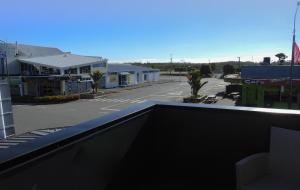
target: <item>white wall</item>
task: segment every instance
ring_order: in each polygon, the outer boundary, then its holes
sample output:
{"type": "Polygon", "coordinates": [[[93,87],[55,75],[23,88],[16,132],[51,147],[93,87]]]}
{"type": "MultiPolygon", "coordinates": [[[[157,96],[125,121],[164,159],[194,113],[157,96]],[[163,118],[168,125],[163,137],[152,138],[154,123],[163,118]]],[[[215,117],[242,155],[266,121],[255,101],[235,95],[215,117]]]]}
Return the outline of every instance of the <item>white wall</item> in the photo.
{"type": "MultiPolygon", "coordinates": [[[[160,76],[160,72],[153,72],[147,73],[139,72],[135,72],[135,74],[130,74],[131,82],[129,85],[133,85],[140,84],[146,82],[152,82],[159,81],[160,76]],[[147,80],[145,82],[144,78],[144,74],[145,75],[147,76],[147,80]],[[139,73],[139,81],[137,78],[137,73],[139,73]]],[[[109,76],[110,74],[106,77],[106,81],[105,88],[111,88],[118,87],[119,85],[119,77],[117,74],[117,80],[114,82],[110,81],[109,78],[110,78],[109,76]]]]}
{"type": "Polygon", "coordinates": [[[160,72],[154,72],[154,81],[159,81],[160,77],[160,72]]]}
{"type": "Polygon", "coordinates": [[[118,87],[119,85],[119,78],[118,74],[106,74],[105,81],[106,79],[105,84],[105,88],[111,88],[118,87]],[[111,81],[111,79],[110,81],[111,77],[114,77],[111,75],[115,75],[116,79],[115,81],[111,81]]]}
{"type": "Polygon", "coordinates": [[[137,84],[136,80],[137,81],[136,77],[136,73],[132,74],[130,74],[129,77],[129,82],[128,80],[129,84],[129,85],[133,85],[137,84]]]}
{"type": "Polygon", "coordinates": [[[141,72],[136,72],[139,73],[139,80],[137,80],[137,84],[143,83],[144,82],[143,77],[143,73],[141,72]]]}

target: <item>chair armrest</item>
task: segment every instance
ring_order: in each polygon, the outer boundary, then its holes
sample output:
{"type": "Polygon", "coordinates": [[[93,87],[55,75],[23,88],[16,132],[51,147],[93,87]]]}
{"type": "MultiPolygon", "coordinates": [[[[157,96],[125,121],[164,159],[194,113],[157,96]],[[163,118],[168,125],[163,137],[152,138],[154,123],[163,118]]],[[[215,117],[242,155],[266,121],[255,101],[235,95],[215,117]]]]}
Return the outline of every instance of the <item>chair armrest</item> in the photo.
{"type": "Polygon", "coordinates": [[[267,173],[269,158],[269,153],[258,153],[245,158],[241,160],[235,164],[236,168],[236,170],[237,190],[241,190],[243,185],[245,185],[253,181],[258,178],[262,177],[263,176],[267,173]]]}

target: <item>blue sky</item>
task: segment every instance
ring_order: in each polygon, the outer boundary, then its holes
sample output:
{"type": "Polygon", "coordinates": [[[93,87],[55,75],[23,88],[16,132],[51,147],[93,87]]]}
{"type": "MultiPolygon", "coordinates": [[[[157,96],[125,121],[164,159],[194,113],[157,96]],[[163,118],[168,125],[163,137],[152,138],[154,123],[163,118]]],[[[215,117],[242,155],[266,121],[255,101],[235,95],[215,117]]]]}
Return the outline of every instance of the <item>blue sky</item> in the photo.
{"type": "MultiPolygon", "coordinates": [[[[172,53],[175,60],[195,61],[204,62],[213,61],[236,60],[239,55],[244,60],[260,61],[265,56],[270,56],[274,59],[274,55],[279,52],[284,52],[290,57],[292,34],[292,21],[296,3],[296,0],[253,0],[249,1],[239,0],[25,0],[0,0],[1,4],[0,19],[1,17],[0,39],[12,42],[17,41],[21,43],[57,47],[63,50],[78,54],[101,56],[108,58],[111,62],[134,61],[168,61],[172,53]]],[[[300,42],[300,16],[297,28],[300,42]]]]}

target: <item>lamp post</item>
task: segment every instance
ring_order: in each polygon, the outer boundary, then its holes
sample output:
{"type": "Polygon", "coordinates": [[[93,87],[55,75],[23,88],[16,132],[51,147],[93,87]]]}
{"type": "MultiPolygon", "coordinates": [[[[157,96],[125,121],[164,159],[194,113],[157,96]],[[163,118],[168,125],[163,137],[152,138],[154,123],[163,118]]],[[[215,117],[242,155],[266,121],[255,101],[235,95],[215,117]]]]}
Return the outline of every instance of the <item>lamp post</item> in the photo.
{"type": "Polygon", "coordinates": [[[292,106],[292,104],[293,92],[292,94],[293,86],[293,69],[295,60],[294,59],[294,52],[295,54],[294,48],[296,36],[296,21],[298,10],[300,5],[300,1],[298,1],[297,4],[296,11],[294,17],[293,35],[292,54],[290,70],[290,76],[289,85],[290,83],[289,99],[288,105],[291,110],[292,106]]]}

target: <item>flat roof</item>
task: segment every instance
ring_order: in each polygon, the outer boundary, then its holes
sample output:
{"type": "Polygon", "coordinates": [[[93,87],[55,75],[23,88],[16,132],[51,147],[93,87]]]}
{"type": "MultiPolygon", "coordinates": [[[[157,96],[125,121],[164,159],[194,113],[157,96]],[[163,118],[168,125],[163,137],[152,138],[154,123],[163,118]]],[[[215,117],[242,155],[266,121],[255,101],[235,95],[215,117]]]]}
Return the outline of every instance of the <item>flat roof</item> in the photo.
{"type": "MultiPolygon", "coordinates": [[[[261,65],[259,66],[243,66],[241,69],[241,78],[244,79],[286,79],[290,77],[290,66],[288,65],[261,65]]],[[[293,78],[296,79],[300,79],[300,67],[299,65],[295,65],[293,68],[293,78]]]]}
{"type": "Polygon", "coordinates": [[[40,65],[45,66],[50,66],[58,68],[67,68],[82,65],[86,65],[96,63],[103,63],[103,59],[100,57],[84,56],[67,53],[64,53],[64,54],[48,56],[39,57],[20,59],[18,59],[19,61],[24,63],[40,65]]]}

